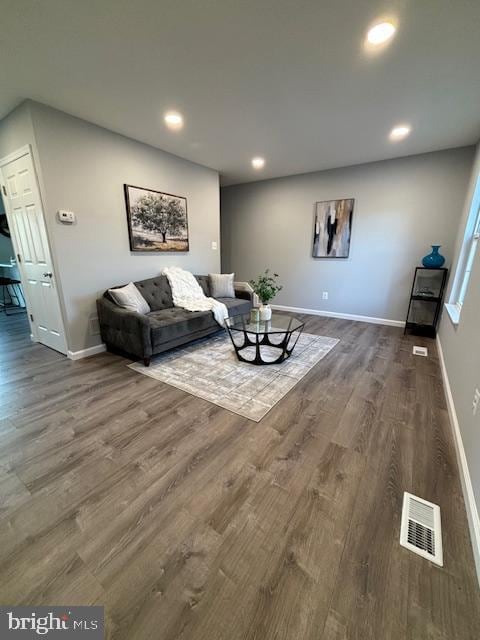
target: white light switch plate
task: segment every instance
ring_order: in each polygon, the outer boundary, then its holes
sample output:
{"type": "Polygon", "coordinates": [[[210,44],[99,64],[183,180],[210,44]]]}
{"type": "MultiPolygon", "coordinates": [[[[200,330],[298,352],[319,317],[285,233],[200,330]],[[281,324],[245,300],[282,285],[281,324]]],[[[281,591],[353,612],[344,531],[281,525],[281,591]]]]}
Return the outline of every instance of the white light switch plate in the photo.
{"type": "Polygon", "coordinates": [[[216,241],[212,241],[211,244],[211,249],[213,250],[217,250],[217,243],[216,241]]]}
{"type": "Polygon", "coordinates": [[[480,390],[476,387],[474,394],[474,396],[472,406],[472,411],[473,415],[476,415],[480,401],[480,390]]]}

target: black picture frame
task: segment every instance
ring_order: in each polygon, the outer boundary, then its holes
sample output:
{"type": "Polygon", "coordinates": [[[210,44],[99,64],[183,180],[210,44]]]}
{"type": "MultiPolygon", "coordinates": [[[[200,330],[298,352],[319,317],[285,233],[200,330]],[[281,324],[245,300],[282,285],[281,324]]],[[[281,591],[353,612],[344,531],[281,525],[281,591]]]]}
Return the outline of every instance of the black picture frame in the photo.
{"type": "MultiPolygon", "coordinates": [[[[125,183],[124,189],[130,250],[132,252],[154,252],[158,253],[171,252],[189,252],[189,235],[187,197],[125,183]],[[152,228],[148,229],[135,222],[134,218],[136,214],[135,208],[139,205],[139,201],[149,195],[153,198],[158,195],[160,202],[165,201],[167,208],[169,199],[173,203],[172,208],[175,221],[174,226],[182,229],[181,236],[170,233],[166,227],[165,214],[158,213],[160,227],[156,229],[152,228]],[[164,231],[159,230],[163,222],[164,231]]],[[[149,224],[154,225],[155,213],[147,217],[149,224]]]]}

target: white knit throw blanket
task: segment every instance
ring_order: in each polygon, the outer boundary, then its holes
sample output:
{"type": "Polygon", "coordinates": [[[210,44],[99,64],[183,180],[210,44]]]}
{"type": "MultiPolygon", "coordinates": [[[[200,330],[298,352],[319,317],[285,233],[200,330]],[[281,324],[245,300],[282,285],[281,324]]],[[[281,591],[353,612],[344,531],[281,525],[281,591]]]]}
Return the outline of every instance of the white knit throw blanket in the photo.
{"type": "Polygon", "coordinates": [[[204,311],[211,310],[217,323],[223,327],[225,318],[229,315],[226,305],[210,297],[206,297],[200,285],[192,273],[177,267],[168,267],[162,271],[167,277],[171,288],[174,305],[190,311],[204,311]]]}

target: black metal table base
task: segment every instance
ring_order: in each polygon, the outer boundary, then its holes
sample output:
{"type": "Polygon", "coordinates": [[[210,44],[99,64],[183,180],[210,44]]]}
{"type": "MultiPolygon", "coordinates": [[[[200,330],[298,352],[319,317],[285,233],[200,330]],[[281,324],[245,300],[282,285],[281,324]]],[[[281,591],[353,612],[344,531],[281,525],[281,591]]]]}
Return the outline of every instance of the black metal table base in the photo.
{"type": "Polygon", "coordinates": [[[243,331],[243,344],[237,345],[234,340],[232,335],[232,331],[227,327],[229,335],[235,350],[237,357],[239,361],[260,366],[278,364],[289,358],[294,349],[303,329],[303,326],[293,331],[286,331],[283,339],[278,343],[271,342],[268,333],[260,334],[255,334],[255,340],[251,340],[248,331],[243,331]],[[282,351],[277,359],[266,361],[262,358],[261,350],[261,346],[267,346],[282,351]],[[249,347],[255,347],[255,359],[247,359],[240,352],[249,347]],[[291,347],[288,347],[291,337],[296,332],[298,333],[291,347]]]}

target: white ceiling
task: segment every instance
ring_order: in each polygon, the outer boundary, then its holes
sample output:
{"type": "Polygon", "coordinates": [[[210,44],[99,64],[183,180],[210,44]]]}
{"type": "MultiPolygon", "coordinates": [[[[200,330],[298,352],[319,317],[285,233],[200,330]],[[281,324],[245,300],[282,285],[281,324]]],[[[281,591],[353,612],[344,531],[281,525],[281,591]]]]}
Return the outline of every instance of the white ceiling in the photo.
{"type": "Polygon", "coordinates": [[[366,162],[475,143],[480,136],[480,2],[476,0],[314,0],[96,0],[2,0],[0,40],[0,118],[25,98],[32,98],[126,135],[221,171],[223,185],[366,162]],[[385,50],[374,56],[365,52],[363,44],[367,27],[377,18],[392,17],[398,22],[397,36],[385,50]],[[167,109],[178,109],[186,118],[182,132],[172,132],[164,127],[162,116],[167,109]],[[387,138],[392,125],[405,121],[412,125],[411,137],[394,145],[387,138]],[[249,163],[254,154],[266,157],[265,169],[255,173],[249,163]]]}

